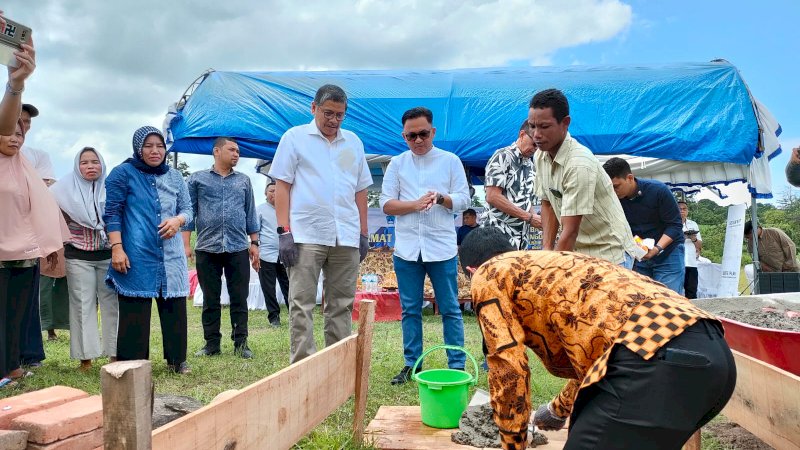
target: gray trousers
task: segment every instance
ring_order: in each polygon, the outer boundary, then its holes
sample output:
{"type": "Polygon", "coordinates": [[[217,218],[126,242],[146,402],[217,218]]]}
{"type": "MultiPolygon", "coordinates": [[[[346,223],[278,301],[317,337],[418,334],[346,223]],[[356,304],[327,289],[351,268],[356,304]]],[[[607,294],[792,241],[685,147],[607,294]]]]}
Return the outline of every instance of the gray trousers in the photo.
{"type": "Polygon", "coordinates": [[[359,263],[359,248],[340,246],[335,247],[313,244],[298,244],[298,258],[296,264],[288,269],[289,282],[291,331],[290,344],[290,363],[296,362],[316,352],[312,312],[316,304],[316,297],[320,271],[324,274],[323,290],[324,294],[323,310],[325,345],[329,346],[351,335],[351,316],[355,294],[359,263]]]}
{"type": "Polygon", "coordinates": [[[89,261],[74,259],[66,259],[66,271],[69,294],[70,342],[70,355],[72,359],[89,360],[103,356],[116,357],[119,305],[116,293],[104,283],[110,260],[96,261],[89,261]],[[98,303],[101,316],[102,340],[102,350],[98,328],[98,303]]]}

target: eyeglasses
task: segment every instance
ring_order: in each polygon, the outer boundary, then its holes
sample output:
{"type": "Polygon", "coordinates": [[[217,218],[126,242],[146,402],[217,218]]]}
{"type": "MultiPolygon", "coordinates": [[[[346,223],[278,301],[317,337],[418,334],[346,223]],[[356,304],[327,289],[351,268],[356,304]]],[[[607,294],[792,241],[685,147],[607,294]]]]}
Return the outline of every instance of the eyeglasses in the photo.
{"type": "Polygon", "coordinates": [[[431,129],[427,130],[423,130],[418,132],[413,132],[405,133],[405,139],[410,142],[415,142],[419,137],[423,140],[428,139],[431,135],[431,129]]]}
{"type": "Polygon", "coordinates": [[[336,112],[328,110],[322,110],[322,111],[324,118],[330,120],[335,118],[336,120],[341,121],[345,118],[346,112],[336,112]]]}

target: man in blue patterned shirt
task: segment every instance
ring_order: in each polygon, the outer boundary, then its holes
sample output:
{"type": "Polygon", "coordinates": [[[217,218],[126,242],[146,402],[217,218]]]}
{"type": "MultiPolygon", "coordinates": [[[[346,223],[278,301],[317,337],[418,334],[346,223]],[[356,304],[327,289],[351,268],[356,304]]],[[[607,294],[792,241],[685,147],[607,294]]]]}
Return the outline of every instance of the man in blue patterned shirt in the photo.
{"type": "Polygon", "coordinates": [[[220,329],[221,311],[220,300],[222,284],[221,279],[224,272],[230,297],[230,315],[235,353],[243,358],[252,358],[252,351],[247,347],[248,325],[248,314],[247,299],[249,292],[250,262],[258,271],[259,263],[259,225],[252,186],[249,177],[233,170],[239,159],[239,147],[232,138],[220,137],[215,140],[213,149],[214,165],[210,168],[193,173],[187,181],[195,219],[185,227],[183,235],[185,244],[188,249],[191,231],[197,230],[195,249],[198,280],[204,296],[202,320],[206,344],[195,356],[208,356],[220,354],[220,329]]]}

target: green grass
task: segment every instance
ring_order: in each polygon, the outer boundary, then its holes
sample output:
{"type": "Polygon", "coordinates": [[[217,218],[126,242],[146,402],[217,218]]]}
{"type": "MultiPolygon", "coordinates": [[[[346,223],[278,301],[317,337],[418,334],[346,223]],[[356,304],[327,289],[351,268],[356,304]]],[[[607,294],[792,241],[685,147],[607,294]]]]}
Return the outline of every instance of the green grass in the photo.
{"type": "MultiPolygon", "coordinates": [[[[269,326],[265,311],[251,311],[249,318],[249,345],[255,354],[255,359],[246,361],[232,355],[228,309],[223,310],[222,325],[222,356],[207,358],[194,357],[193,353],[204,344],[199,309],[189,303],[188,312],[188,361],[193,371],[191,375],[179,376],[168,372],[163,357],[160,328],[156,308],[152,310],[150,359],[153,363],[153,376],[156,392],[191,396],[206,404],[222,391],[242,388],[289,365],[289,339],[288,316],[284,307],[281,316],[283,327],[274,329],[269,326]]],[[[371,420],[381,405],[418,405],[417,385],[413,383],[392,387],[388,381],[403,367],[402,338],[399,322],[375,322],[366,419],[371,420]]],[[[58,341],[45,341],[46,359],[43,366],[16,388],[0,390],[0,398],[57,385],[71,386],[95,394],[100,393],[100,365],[108,361],[102,358],[89,373],[77,371],[78,361],[69,360],[69,332],[58,330],[58,341]]],[[[296,448],[317,449],[356,448],[350,440],[353,414],[352,398],[297,444],[296,448]]],[[[564,381],[548,374],[535,356],[529,351],[530,366],[532,370],[531,385],[532,402],[534,407],[552,398],[563,387],[564,381]]],[[[465,314],[465,346],[480,364],[482,359],[480,334],[474,315],[465,314]]],[[[424,349],[442,343],[441,319],[427,311],[423,318],[424,349]]],[[[446,367],[445,351],[431,353],[424,363],[427,368],[446,367]]],[[[318,307],[315,313],[315,333],[318,349],[323,348],[322,318],[318,307]]],[[[488,391],[486,374],[479,370],[478,387],[488,391]]],[[[704,439],[704,450],[717,450],[723,448],[709,439],[704,439]]]]}

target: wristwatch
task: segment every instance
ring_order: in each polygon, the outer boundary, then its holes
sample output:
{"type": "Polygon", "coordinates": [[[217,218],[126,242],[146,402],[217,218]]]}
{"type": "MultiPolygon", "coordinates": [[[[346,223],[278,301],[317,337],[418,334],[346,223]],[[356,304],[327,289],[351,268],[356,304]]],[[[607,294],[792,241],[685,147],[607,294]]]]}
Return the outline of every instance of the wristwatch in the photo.
{"type": "Polygon", "coordinates": [[[260,244],[259,240],[254,240],[249,243],[252,245],[254,245],[258,247],[260,244]]]}
{"type": "Polygon", "coordinates": [[[441,194],[437,194],[436,204],[441,205],[443,204],[445,200],[444,195],[441,194]]]}
{"type": "Polygon", "coordinates": [[[290,228],[288,227],[278,226],[277,228],[277,232],[279,235],[282,234],[288,233],[290,232],[290,228]]]}
{"type": "Polygon", "coordinates": [[[655,244],[654,247],[655,248],[657,248],[659,250],[657,254],[658,255],[660,255],[664,250],[659,244],[655,244]]]}

